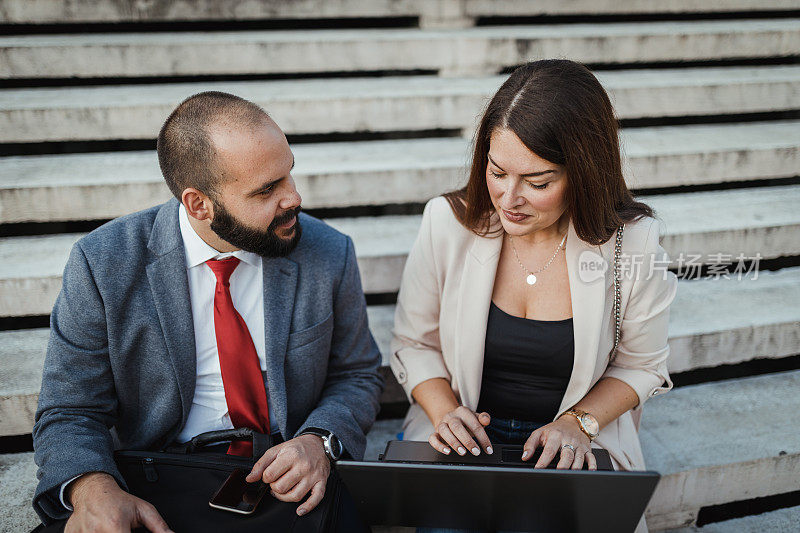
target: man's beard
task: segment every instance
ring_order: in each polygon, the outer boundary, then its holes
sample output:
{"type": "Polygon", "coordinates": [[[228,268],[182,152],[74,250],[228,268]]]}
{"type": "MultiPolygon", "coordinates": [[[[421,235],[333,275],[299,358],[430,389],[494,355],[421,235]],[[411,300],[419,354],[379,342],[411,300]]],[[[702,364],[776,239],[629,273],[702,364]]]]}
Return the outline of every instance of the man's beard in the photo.
{"type": "Polygon", "coordinates": [[[219,201],[212,200],[214,212],[214,218],[210,225],[211,229],[221,238],[232,245],[249,252],[268,258],[283,257],[289,254],[297,245],[301,237],[302,232],[299,218],[300,206],[275,217],[266,230],[262,231],[248,227],[230,214],[219,201]],[[277,227],[290,221],[293,217],[297,217],[293,230],[292,236],[288,238],[281,238],[276,234],[277,227]]]}

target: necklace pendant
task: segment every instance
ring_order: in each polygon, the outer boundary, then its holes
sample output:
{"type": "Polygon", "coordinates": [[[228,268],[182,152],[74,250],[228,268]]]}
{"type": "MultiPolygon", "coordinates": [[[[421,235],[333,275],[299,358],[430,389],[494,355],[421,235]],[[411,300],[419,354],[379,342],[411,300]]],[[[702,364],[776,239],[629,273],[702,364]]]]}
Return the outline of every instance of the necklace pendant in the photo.
{"type": "Polygon", "coordinates": [[[529,285],[533,285],[536,283],[537,279],[535,275],[533,274],[529,274],[526,279],[527,284],[529,285]]]}

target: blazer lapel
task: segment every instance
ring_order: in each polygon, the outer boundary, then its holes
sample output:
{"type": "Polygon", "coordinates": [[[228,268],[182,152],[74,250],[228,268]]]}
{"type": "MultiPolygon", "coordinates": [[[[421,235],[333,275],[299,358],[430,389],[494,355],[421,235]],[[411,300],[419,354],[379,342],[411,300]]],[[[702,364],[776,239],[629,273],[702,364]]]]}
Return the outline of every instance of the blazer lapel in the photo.
{"type": "Polygon", "coordinates": [[[155,257],[146,267],[146,271],[156,309],[176,378],[181,399],[182,419],[185,423],[191,406],[196,382],[196,351],[185,254],[180,232],[178,217],[178,204],[176,200],[171,200],[160,209],[155,219],[148,247],[155,257]]]}
{"type": "Polygon", "coordinates": [[[502,238],[481,237],[476,235],[466,256],[457,301],[456,335],[454,346],[456,356],[455,371],[461,403],[471,409],[476,409],[479,400],[482,377],[486,327],[498,262],[502,245],[502,238]]]}
{"type": "Polygon", "coordinates": [[[273,413],[278,417],[277,424],[281,431],[285,433],[288,418],[284,366],[293,312],[298,279],[298,264],[287,258],[263,258],[263,277],[265,332],[265,352],[267,380],[266,388],[273,413]]]}
{"type": "Polygon", "coordinates": [[[574,367],[557,416],[574,405],[588,392],[597,362],[599,341],[607,300],[606,295],[613,278],[613,274],[603,255],[600,247],[591,245],[579,239],[570,221],[565,252],[571,295],[574,335],[574,367]],[[586,266],[593,262],[597,265],[607,264],[605,271],[592,270],[586,266]]]}

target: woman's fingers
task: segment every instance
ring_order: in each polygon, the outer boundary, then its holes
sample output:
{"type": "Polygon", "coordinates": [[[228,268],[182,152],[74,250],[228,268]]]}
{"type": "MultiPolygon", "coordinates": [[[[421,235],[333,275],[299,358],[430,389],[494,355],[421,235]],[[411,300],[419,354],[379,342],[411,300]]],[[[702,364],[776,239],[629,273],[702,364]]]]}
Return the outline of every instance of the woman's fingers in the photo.
{"type": "Polygon", "coordinates": [[[436,428],[437,439],[433,435],[428,439],[431,446],[443,453],[449,453],[442,450],[446,447],[455,450],[460,455],[465,455],[468,451],[474,455],[480,455],[481,448],[489,454],[493,453],[491,442],[484,428],[491,422],[491,416],[485,412],[478,414],[463,406],[461,406],[446,415],[436,428]]]}
{"type": "MultiPolygon", "coordinates": [[[[538,446],[543,446],[542,452],[533,468],[546,468],[558,455],[557,469],[566,469],[581,470],[585,464],[589,470],[597,470],[596,459],[591,451],[581,439],[576,439],[569,431],[565,432],[555,428],[544,426],[533,431],[525,442],[523,449],[522,460],[527,461],[533,457],[538,446]]],[[[463,456],[469,451],[476,455],[480,455],[479,443],[488,453],[492,453],[490,441],[484,429],[492,419],[487,412],[476,413],[462,406],[448,414],[429,438],[429,444],[442,453],[449,454],[451,449],[463,456]]]]}
{"type": "Polygon", "coordinates": [[[460,451],[463,449],[469,450],[473,455],[480,455],[480,449],[469,430],[467,428],[462,420],[458,418],[450,419],[449,427],[464,447],[459,447],[458,452],[461,455],[465,455],[460,451]]]}
{"type": "Polygon", "coordinates": [[[586,452],[582,447],[576,449],[575,457],[571,468],[574,470],[581,470],[584,463],[584,459],[586,452]]]}
{"type": "Polygon", "coordinates": [[[526,461],[532,457],[537,447],[539,446],[542,434],[542,431],[539,429],[535,429],[531,434],[524,444],[523,449],[522,460],[526,461]]]}
{"type": "Polygon", "coordinates": [[[570,443],[562,443],[560,450],[560,458],[557,464],[556,469],[566,469],[570,467],[573,463],[576,458],[577,448],[574,450],[572,449],[575,448],[575,444],[570,443]],[[565,444],[570,444],[574,447],[572,448],[565,444]]]}
{"type": "Polygon", "coordinates": [[[438,433],[434,432],[430,436],[428,441],[431,446],[438,451],[446,455],[450,453],[451,449],[441,438],[438,433]]]}
{"type": "Polygon", "coordinates": [[[586,453],[585,457],[588,469],[591,470],[597,470],[597,463],[594,454],[590,451],[586,453]]]}
{"type": "Polygon", "coordinates": [[[534,467],[535,468],[542,468],[547,467],[559,451],[559,448],[561,444],[561,435],[554,432],[547,435],[542,453],[534,467]]]}
{"type": "MultiPolygon", "coordinates": [[[[490,420],[488,413],[476,414],[468,410],[462,417],[462,421],[477,441],[481,448],[489,454],[493,454],[493,451],[490,440],[484,428],[489,424],[490,420]]],[[[469,448],[476,456],[481,452],[475,453],[473,448],[469,448]]]]}
{"type": "Polygon", "coordinates": [[[437,428],[437,431],[440,437],[451,449],[455,450],[460,455],[464,455],[466,451],[456,436],[455,436],[447,422],[441,422],[437,428]]]}

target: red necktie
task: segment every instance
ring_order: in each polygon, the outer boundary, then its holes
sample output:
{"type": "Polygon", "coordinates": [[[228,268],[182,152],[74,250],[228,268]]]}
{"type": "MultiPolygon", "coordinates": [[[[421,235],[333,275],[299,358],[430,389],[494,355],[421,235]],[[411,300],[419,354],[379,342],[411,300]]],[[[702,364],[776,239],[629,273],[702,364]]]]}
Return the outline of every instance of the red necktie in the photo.
{"type": "MultiPolygon", "coordinates": [[[[245,322],[234,306],[231,298],[229,278],[239,263],[239,258],[232,257],[222,260],[210,260],[206,262],[217,278],[214,301],[214,322],[218,353],[226,401],[230,418],[234,428],[247,427],[262,433],[269,433],[269,418],[265,386],[256,349],[245,322]]],[[[252,444],[248,442],[232,442],[228,450],[229,455],[252,456],[252,444]]]]}

